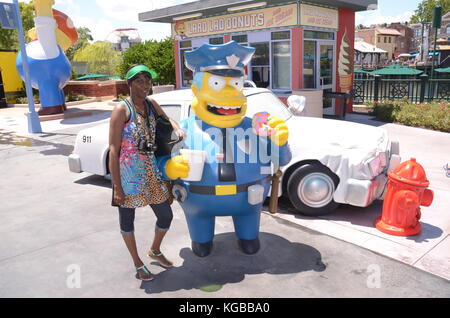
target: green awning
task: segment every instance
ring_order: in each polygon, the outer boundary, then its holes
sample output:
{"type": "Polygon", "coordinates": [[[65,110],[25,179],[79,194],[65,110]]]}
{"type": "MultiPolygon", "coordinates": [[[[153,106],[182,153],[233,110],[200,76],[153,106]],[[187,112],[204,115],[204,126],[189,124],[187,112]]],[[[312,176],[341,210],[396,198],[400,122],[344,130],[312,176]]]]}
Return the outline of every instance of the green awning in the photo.
{"type": "Polygon", "coordinates": [[[368,74],[371,73],[360,69],[355,68],[354,71],[354,73],[361,74],[368,74]]]}
{"type": "Polygon", "coordinates": [[[111,77],[109,75],[99,74],[87,74],[85,75],[80,77],[76,79],[77,81],[82,80],[88,80],[100,78],[107,78],[111,77]]]}
{"type": "Polygon", "coordinates": [[[390,75],[407,76],[411,76],[418,75],[423,73],[423,71],[422,71],[404,66],[398,65],[392,65],[385,68],[380,69],[370,72],[370,74],[375,75],[390,75]]]}
{"type": "Polygon", "coordinates": [[[435,69],[436,72],[445,73],[450,73],[450,67],[446,68],[443,68],[435,69]]]}

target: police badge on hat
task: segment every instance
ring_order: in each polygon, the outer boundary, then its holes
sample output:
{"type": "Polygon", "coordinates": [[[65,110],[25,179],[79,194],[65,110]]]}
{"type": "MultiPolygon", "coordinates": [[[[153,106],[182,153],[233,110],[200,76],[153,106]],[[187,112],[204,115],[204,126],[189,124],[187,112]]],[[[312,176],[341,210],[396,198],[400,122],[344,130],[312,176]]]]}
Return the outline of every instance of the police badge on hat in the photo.
{"type": "Polygon", "coordinates": [[[236,77],[243,76],[245,73],[244,67],[249,63],[252,57],[255,52],[255,48],[243,46],[233,41],[232,41],[222,45],[213,45],[206,43],[194,50],[185,53],[185,63],[186,67],[194,72],[207,72],[222,76],[236,77]]]}

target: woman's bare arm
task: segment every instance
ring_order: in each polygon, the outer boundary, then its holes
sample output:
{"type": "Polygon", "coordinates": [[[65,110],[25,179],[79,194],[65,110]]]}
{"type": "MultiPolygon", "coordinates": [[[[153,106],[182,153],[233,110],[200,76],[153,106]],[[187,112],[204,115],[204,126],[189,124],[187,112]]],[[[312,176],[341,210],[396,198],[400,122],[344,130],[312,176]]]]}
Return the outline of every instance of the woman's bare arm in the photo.
{"type": "Polygon", "coordinates": [[[116,106],[112,113],[110,121],[109,140],[109,167],[111,175],[112,183],[113,188],[114,186],[114,199],[115,203],[120,205],[124,203],[124,196],[123,189],[121,183],[120,170],[119,159],[121,147],[122,137],[122,131],[124,126],[128,119],[127,109],[125,105],[121,103],[120,105],[116,106]]]}

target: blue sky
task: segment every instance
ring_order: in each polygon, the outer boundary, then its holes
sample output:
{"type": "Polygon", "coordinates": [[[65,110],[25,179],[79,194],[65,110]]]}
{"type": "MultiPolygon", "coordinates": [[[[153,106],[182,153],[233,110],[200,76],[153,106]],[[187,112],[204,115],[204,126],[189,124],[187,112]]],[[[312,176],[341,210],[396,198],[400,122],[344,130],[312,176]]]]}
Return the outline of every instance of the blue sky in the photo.
{"type": "MultiPolygon", "coordinates": [[[[170,27],[168,24],[150,23],[143,23],[138,21],[138,13],[152,10],[183,3],[191,2],[194,0],[55,0],[56,3],[54,7],[70,16],[77,27],[87,27],[91,30],[95,40],[105,40],[110,32],[118,28],[127,28],[131,27],[138,28],[140,35],[144,40],[151,39],[161,39],[170,35],[170,27]]],[[[401,22],[408,21],[421,0],[378,0],[378,10],[357,13],[356,18],[356,23],[367,25],[380,23],[401,22]]]]}
{"type": "Polygon", "coordinates": [[[356,24],[362,24],[368,26],[372,24],[376,24],[398,22],[409,22],[410,18],[414,13],[418,5],[422,0],[378,0],[378,10],[359,12],[356,15],[356,24]]]}

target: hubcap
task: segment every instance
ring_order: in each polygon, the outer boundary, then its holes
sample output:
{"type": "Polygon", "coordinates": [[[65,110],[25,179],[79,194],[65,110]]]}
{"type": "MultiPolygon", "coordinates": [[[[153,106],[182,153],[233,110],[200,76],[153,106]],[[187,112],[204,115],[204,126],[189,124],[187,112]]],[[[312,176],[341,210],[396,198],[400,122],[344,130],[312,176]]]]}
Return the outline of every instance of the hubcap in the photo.
{"type": "Polygon", "coordinates": [[[327,205],[332,201],[335,188],[333,180],[329,176],[325,174],[319,173],[313,173],[304,177],[301,181],[298,188],[298,195],[301,201],[305,204],[313,208],[319,208],[323,207],[327,205]]]}

